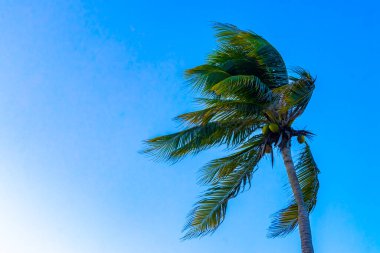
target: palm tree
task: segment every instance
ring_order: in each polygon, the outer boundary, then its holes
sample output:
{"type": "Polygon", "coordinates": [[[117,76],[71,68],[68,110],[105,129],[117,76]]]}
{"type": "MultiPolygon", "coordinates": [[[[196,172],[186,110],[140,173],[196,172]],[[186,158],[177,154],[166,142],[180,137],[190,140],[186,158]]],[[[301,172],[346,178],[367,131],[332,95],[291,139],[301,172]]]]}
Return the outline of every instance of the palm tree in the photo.
{"type": "Polygon", "coordinates": [[[315,80],[308,72],[301,68],[293,69],[290,76],[280,54],[269,42],[251,31],[243,31],[232,25],[216,23],[214,27],[219,47],[209,55],[206,63],[186,71],[186,77],[194,89],[200,93],[202,97],[196,100],[204,109],[183,114],[176,117],[182,124],[183,130],[172,134],[161,136],[147,140],[144,152],[157,158],[175,162],[190,154],[196,154],[208,148],[223,145],[234,153],[211,161],[201,169],[200,183],[209,187],[188,215],[188,221],[184,227],[184,239],[199,237],[213,233],[224,220],[229,200],[235,197],[250,185],[250,180],[262,158],[268,155],[272,161],[273,167],[274,149],[278,149],[282,156],[293,194],[288,206],[275,213],[268,232],[269,237],[285,236],[299,227],[302,252],[307,253],[313,252],[309,215],[316,203],[319,185],[318,176],[319,171],[311,153],[310,147],[305,138],[310,138],[313,134],[307,130],[293,128],[294,121],[305,111],[315,86],[315,80]],[[297,165],[294,164],[291,152],[292,137],[296,137],[302,148],[298,155],[297,165]]]}

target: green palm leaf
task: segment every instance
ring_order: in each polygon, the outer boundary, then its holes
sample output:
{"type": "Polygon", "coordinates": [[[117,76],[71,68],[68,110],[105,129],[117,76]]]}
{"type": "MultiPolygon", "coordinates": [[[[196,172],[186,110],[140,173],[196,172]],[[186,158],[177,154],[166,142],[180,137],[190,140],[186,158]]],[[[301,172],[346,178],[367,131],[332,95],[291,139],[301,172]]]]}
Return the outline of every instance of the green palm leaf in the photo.
{"type": "Polygon", "coordinates": [[[219,99],[217,98],[213,99],[205,98],[201,98],[196,101],[210,109],[212,108],[214,110],[215,114],[214,120],[219,120],[223,121],[228,120],[238,120],[243,118],[246,119],[256,118],[257,119],[262,118],[263,112],[269,104],[262,103],[258,103],[249,101],[230,99],[219,99]]]}
{"type": "Polygon", "coordinates": [[[185,72],[185,76],[190,84],[192,85],[195,90],[199,90],[206,95],[212,93],[210,89],[212,86],[226,78],[230,77],[230,74],[223,69],[215,65],[205,64],[206,65],[201,65],[194,68],[190,69],[185,72]]]}
{"type": "Polygon", "coordinates": [[[217,65],[220,64],[230,73],[239,72],[249,72],[239,74],[251,74],[256,76],[271,88],[273,88],[288,84],[288,78],[286,66],[279,52],[267,41],[260,36],[250,31],[243,31],[232,25],[217,23],[213,26],[217,32],[216,36],[220,44],[220,48],[213,53],[209,58],[209,62],[217,65]],[[225,65],[231,60],[240,60],[240,63],[235,61],[232,68],[226,68],[225,65]]]}
{"type": "Polygon", "coordinates": [[[256,76],[248,75],[234,75],[236,76],[231,76],[217,83],[210,89],[222,97],[228,98],[239,99],[255,102],[259,104],[263,104],[271,102],[272,94],[271,90],[258,78],[256,76]]]}
{"type": "Polygon", "coordinates": [[[294,120],[302,114],[306,108],[312,96],[313,92],[315,88],[315,81],[316,79],[312,77],[310,73],[303,69],[298,67],[292,71],[298,76],[290,77],[291,82],[289,85],[277,88],[273,92],[283,98],[280,111],[287,112],[288,116],[288,120],[289,124],[292,124],[294,120]]]}
{"type": "Polygon", "coordinates": [[[234,146],[246,140],[258,127],[254,125],[250,125],[244,120],[237,120],[232,122],[211,122],[204,125],[191,127],[179,132],[150,139],[145,142],[146,147],[143,153],[151,155],[156,158],[175,162],[189,154],[196,154],[210,147],[225,144],[229,146],[234,146]]]}
{"type": "MultiPolygon", "coordinates": [[[[317,195],[319,187],[319,182],[318,178],[319,170],[315,162],[309,146],[306,142],[305,147],[301,153],[296,167],[296,171],[297,175],[303,195],[306,207],[310,213],[316,205],[317,199],[317,195]]],[[[298,223],[298,207],[296,203],[294,197],[287,208],[282,209],[278,212],[273,215],[273,219],[269,230],[268,236],[273,238],[280,236],[284,236],[290,233],[297,227],[298,223]]]]}
{"type": "Polygon", "coordinates": [[[261,150],[264,148],[264,139],[262,136],[258,136],[249,148],[245,148],[243,152],[230,156],[230,159],[237,159],[229,164],[230,168],[228,173],[225,171],[221,174],[215,176],[220,176],[203,195],[200,200],[196,203],[194,208],[188,216],[188,221],[183,230],[185,233],[183,239],[189,239],[197,237],[201,237],[214,232],[224,220],[227,209],[228,201],[233,198],[247,186],[250,182],[251,177],[255,170],[256,165],[260,160],[262,156],[261,150]],[[236,156],[242,156],[239,160],[236,156]]]}
{"type": "Polygon", "coordinates": [[[263,153],[263,149],[264,135],[255,135],[243,145],[241,147],[239,151],[228,156],[210,161],[210,162],[203,167],[200,172],[201,176],[198,182],[204,185],[210,184],[215,184],[234,171],[241,164],[247,164],[252,159],[263,153]]]}
{"type": "Polygon", "coordinates": [[[198,100],[198,102],[206,106],[206,108],[201,110],[196,111],[182,114],[176,117],[175,119],[183,123],[186,123],[190,125],[204,125],[210,122],[219,122],[221,123],[237,121],[243,121],[247,123],[244,125],[255,125],[259,127],[263,124],[265,119],[263,117],[260,113],[266,108],[263,105],[254,103],[241,101],[237,100],[232,100],[210,99],[203,98],[198,100]]]}

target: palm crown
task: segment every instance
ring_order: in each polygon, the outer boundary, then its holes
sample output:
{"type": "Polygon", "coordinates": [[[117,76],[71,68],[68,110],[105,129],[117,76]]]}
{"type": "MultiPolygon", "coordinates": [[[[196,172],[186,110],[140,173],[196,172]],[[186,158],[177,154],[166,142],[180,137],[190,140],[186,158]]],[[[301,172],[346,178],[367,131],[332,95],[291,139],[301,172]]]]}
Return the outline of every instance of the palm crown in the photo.
{"type": "MultiPolygon", "coordinates": [[[[214,26],[219,47],[209,55],[206,64],[187,70],[186,75],[192,87],[203,96],[196,101],[204,107],[200,110],[183,114],[175,118],[181,122],[184,129],[175,133],[147,140],[145,152],[159,158],[172,161],[177,161],[189,154],[195,154],[211,147],[225,145],[234,152],[225,157],[212,160],[202,168],[199,182],[209,187],[191,211],[184,229],[184,239],[199,237],[214,232],[223,221],[226,214],[228,201],[236,196],[248,186],[260,160],[267,154],[271,157],[273,165],[273,148],[289,147],[292,137],[296,136],[303,147],[295,167],[296,173],[308,213],[315,207],[319,185],[317,177],[319,172],[308,145],[304,140],[305,136],[310,138],[313,134],[305,130],[297,130],[292,127],[293,121],[303,113],[312,95],[315,79],[305,70],[297,68],[292,71],[293,75],[289,76],[284,62],[278,51],[267,41],[253,32],[241,30],[232,25],[218,23],[214,26]]],[[[269,237],[284,236],[295,229],[298,224],[298,214],[296,201],[293,196],[288,206],[274,214],[269,230],[269,237]]]]}

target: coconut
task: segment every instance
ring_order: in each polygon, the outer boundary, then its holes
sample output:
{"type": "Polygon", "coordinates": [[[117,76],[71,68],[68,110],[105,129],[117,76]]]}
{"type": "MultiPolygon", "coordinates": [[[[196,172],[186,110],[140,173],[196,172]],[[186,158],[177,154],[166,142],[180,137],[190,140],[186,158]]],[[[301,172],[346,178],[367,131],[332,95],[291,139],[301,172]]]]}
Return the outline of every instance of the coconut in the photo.
{"type": "Polygon", "coordinates": [[[265,148],[265,153],[271,153],[272,149],[273,148],[269,145],[266,145],[265,148]]]}
{"type": "Polygon", "coordinates": [[[297,138],[298,142],[301,144],[305,142],[305,136],[303,135],[298,135],[297,138]]]}
{"type": "Polygon", "coordinates": [[[280,132],[279,131],[279,126],[276,124],[275,123],[271,123],[270,125],[269,123],[269,128],[271,132],[276,133],[280,132]]]}
{"type": "Polygon", "coordinates": [[[262,134],[265,135],[268,133],[268,125],[265,125],[262,129],[262,134]]]}

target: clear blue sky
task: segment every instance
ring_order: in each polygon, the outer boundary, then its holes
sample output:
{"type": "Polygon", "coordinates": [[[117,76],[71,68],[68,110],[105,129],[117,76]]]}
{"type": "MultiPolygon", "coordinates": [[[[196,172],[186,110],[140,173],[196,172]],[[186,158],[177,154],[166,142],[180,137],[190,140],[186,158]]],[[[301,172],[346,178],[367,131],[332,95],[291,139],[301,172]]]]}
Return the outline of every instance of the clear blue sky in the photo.
{"type": "Polygon", "coordinates": [[[220,154],[220,150],[205,153],[172,166],[162,163],[155,164],[138,153],[143,139],[175,131],[177,125],[170,120],[178,114],[193,109],[192,96],[183,83],[183,70],[202,63],[207,53],[215,47],[211,21],[228,22],[259,33],[276,46],[289,66],[303,66],[318,76],[317,88],[307,112],[296,125],[310,129],[318,135],[311,144],[321,171],[319,201],[311,219],[316,252],[380,253],[380,202],[379,193],[380,163],[378,158],[380,141],[379,84],[380,5],[375,1],[185,1],[101,1],[57,0],[23,1],[1,0],[0,7],[0,253],[115,253],[266,252],[300,252],[297,232],[284,239],[266,239],[266,230],[270,222],[269,216],[287,203],[287,195],[284,186],[287,177],[279,160],[274,170],[265,162],[254,177],[252,188],[230,203],[227,219],[213,236],[185,242],[179,240],[186,215],[202,189],[196,185],[196,172],[207,160],[220,154]]]}

